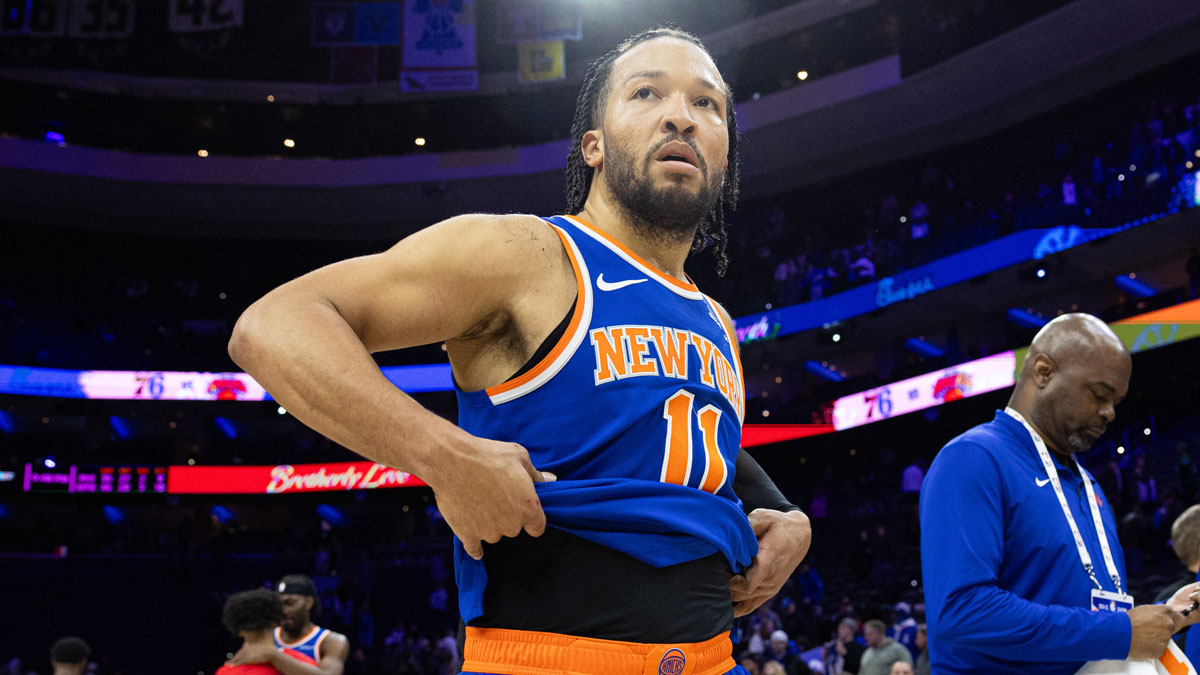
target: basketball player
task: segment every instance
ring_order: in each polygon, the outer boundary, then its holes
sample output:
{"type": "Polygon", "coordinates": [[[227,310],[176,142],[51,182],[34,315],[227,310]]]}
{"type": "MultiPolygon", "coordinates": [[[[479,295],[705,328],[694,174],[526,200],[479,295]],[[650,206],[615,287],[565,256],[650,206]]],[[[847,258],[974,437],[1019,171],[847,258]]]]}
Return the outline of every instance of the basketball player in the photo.
{"type": "MultiPolygon", "coordinates": [[[[270,661],[254,662],[244,662],[237,658],[255,649],[254,645],[271,645],[273,631],[279,630],[275,627],[284,619],[284,604],[279,594],[269,589],[256,589],[231,595],[223,608],[222,622],[231,633],[243,638],[244,644],[234,659],[216,671],[216,675],[278,675],[281,671],[273,666],[270,661]]],[[[281,652],[272,645],[271,652],[280,654],[280,658],[310,667],[316,666],[317,662],[308,655],[292,649],[285,649],[281,652]]]]}
{"type": "Polygon", "coordinates": [[[91,650],[89,646],[82,638],[74,637],[65,637],[55,641],[50,650],[50,658],[53,671],[53,675],[82,675],[86,672],[91,650]]]}
{"type": "Polygon", "coordinates": [[[277,584],[277,592],[265,591],[277,597],[281,608],[280,619],[273,624],[274,628],[265,636],[260,634],[248,640],[230,662],[234,664],[262,663],[271,665],[285,675],[341,675],[349,653],[349,641],[344,635],[313,624],[313,617],[319,618],[320,606],[315,585],[309,577],[302,575],[287,575],[277,584]],[[286,656],[301,656],[299,660],[286,656]]]}
{"type": "Polygon", "coordinates": [[[407,238],[385,253],[336,263],[283,285],[251,306],[235,326],[229,354],[302,421],[367,458],[420,475],[432,487],[446,521],[456,534],[455,563],[465,630],[464,671],[498,673],[553,671],[717,674],[744,671],[733,663],[728,633],[734,616],[747,613],[775,594],[809,549],[809,519],[785,498],[739,445],[745,397],[735,331],[727,313],[692,284],[683,269],[688,253],[712,243],[719,273],[725,270],[724,209],[735,204],[738,188],[737,137],[731,92],[699,40],[678,30],[656,28],[633,37],[591,65],[578,98],[567,172],[568,216],[471,215],[452,218],[407,238]],[[436,342],[446,344],[460,404],[458,428],[421,407],[384,379],[369,353],[436,342]]]}

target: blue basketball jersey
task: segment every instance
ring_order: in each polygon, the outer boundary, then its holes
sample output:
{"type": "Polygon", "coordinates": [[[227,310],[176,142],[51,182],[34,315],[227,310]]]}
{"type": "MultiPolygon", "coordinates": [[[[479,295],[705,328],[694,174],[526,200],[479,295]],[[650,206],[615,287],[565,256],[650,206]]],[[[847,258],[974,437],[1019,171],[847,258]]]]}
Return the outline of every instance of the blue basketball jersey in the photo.
{"type": "Polygon", "coordinates": [[[274,642],[277,647],[284,648],[298,652],[314,660],[318,664],[321,657],[321,645],[330,632],[329,629],[314,626],[311,632],[304,638],[296,643],[287,643],[282,639],[281,628],[277,627],[274,630],[274,642]]]}
{"type": "MultiPolygon", "coordinates": [[[[558,481],[536,484],[548,524],[662,567],[722,552],[736,572],[749,565],[758,544],[732,486],[744,412],[743,378],[735,346],[736,334],[711,301],[694,286],[663,274],[606,233],[573,216],[546,218],[559,236],[574,269],[578,288],[575,308],[564,333],[548,355],[527,372],[495,387],[473,392],[458,391],[459,427],[479,437],[519,443],[529,451],[534,467],[557,474],[558,481]]],[[[470,558],[456,539],[455,558],[462,616],[467,622],[481,614],[486,575],[482,562],[470,558]]]]}

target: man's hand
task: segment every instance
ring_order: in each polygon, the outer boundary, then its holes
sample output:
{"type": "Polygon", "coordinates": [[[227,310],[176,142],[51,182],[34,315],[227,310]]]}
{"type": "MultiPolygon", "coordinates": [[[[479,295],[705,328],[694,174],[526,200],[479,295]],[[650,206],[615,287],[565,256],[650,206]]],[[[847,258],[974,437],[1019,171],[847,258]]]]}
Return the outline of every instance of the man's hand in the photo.
{"type": "Polygon", "coordinates": [[[547,521],[533,483],[557,480],[553,474],[535,469],[525,448],[517,444],[483,439],[463,433],[445,455],[434,478],[426,480],[433,488],[439,509],[447,523],[462,542],[466,553],[477,560],[483,557],[482,542],[495,543],[503,537],[517,537],[523,530],[536,537],[544,533],[547,521]]]}
{"type": "Polygon", "coordinates": [[[1186,619],[1168,605],[1141,605],[1131,609],[1128,613],[1132,626],[1131,646],[1128,658],[1134,660],[1156,660],[1167,648],[1167,644],[1174,632],[1186,625],[1186,619]]]}
{"type": "Polygon", "coordinates": [[[777,593],[805,556],[811,544],[811,525],[807,516],[801,511],[782,512],[769,509],[756,509],[749,514],[748,518],[758,540],[758,553],[752,565],[741,574],[732,577],[729,585],[732,599],[735,604],[734,618],[749,614],[777,593]]]}
{"type": "MultiPolygon", "coordinates": [[[[1192,606],[1193,602],[1200,600],[1200,582],[1196,582],[1185,586],[1181,588],[1165,603],[1174,610],[1181,613],[1192,606]]],[[[1191,611],[1188,615],[1183,617],[1184,623],[1176,630],[1181,630],[1200,621],[1200,607],[1197,610],[1191,611]]]]}
{"type": "Polygon", "coordinates": [[[269,662],[273,654],[277,653],[278,649],[272,639],[263,641],[253,642],[248,640],[244,642],[242,646],[234,656],[227,664],[234,666],[248,664],[260,664],[269,662]]]}

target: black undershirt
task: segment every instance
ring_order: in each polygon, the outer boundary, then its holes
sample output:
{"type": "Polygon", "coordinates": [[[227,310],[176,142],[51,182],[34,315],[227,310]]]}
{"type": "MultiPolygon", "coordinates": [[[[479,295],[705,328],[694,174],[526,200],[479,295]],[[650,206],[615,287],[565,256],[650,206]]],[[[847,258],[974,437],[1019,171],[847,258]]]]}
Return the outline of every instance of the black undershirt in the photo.
{"type": "MultiPolygon", "coordinates": [[[[525,534],[483,546],[488,581],[484,591],[483,614],[470,622],[474,626],[561,633],[611,640],[658,643],[682,643],[703,641],[732,628],[733,606],[727,586],[733,571],[721,553],[660,569],[628,555],[550,526],[540,538],[525,534]]],[[[741,450],[737,460],[734,490],[743,500],[746,513],[758,507],[787,511],[799,509],[788,502],[749,454],[741,450]]],[[[574,302],[564,318],[513,377],[521,376],[546,357],[564,334],[576,307],[574,302]]]]}

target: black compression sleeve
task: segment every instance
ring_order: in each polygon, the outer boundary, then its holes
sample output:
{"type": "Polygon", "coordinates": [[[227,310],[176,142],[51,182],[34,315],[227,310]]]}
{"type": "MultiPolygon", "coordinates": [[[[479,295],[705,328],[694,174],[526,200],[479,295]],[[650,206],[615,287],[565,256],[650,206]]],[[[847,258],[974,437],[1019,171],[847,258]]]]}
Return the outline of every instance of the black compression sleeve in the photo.
{"type": "Polygon", "coordinates": [[[734,491],[743,502],[744,511],[748,514],[756,508],[764,508],[786,512],[802,510],[799,507],[789,502],[753,457],[743,448],[739,452],[735,469],[734,491]]]}

